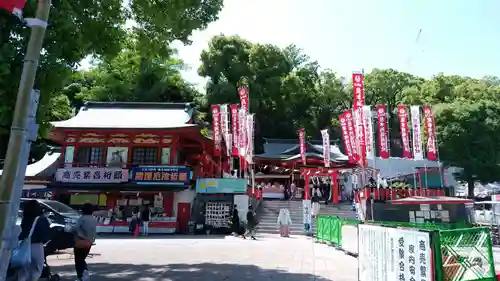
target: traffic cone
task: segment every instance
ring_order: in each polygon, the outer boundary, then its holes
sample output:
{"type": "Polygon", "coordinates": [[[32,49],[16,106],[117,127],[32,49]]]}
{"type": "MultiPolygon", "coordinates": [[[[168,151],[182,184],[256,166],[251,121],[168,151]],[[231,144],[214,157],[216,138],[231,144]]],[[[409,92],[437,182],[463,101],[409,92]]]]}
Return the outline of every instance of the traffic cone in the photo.
{"type": "Polygon", "coordinates": [[[140,232],[139,231],[139,224],[136,224],[136,226],[134,232],[134,238],[137,238],[138,237],[140,232]]]}

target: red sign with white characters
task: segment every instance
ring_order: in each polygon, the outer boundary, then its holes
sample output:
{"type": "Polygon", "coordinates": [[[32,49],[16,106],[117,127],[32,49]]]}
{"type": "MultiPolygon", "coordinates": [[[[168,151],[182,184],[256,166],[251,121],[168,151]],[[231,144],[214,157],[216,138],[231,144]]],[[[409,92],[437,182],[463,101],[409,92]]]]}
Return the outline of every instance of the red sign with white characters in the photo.
{"type": "Polygon", "coordinates": [[[249,88],[246,86],[241,86],[243,87],[239,87],[238,90],[240,101],[241,109],[246,110],[244,111],[249,112],[249,88]]]}
{"type": "Polygon", "coordinates": [[[379,150],[379,154],[382,159],[387,159],[390,157],[389,138],[388,131],[387,112],[386,105],[378,105],[376,106],[377,110],[378,132],[379,150]]]}
{"type": "Polygon", "coordinates": [[[346,114],[345,112],[338,117],[340,122],[342,132],[342,136],[344,141],[345,150],[350,162],[354,162],[352,145],[350,140],[348,126],[347,121],[346,114]]]}
{"type": "Polygon", "coordinates": [[[356,130],[354,122],[354,118],[353,114],[351,110],[344,111],[344,115],[346,119],[347,129],[348,135],[352,150],[352,158],[356,163],[360,161],[360,157],[359,153],[357,149],[357,145],[356,130]]]}
{"type": "Polygon", "coordinates": [[[354,96],[353,99],[354,103],[353,104],[353,109],[355,110],[363,106],[364,106],[365,100],[364,89],[363,78],[363,74],[359,73],[353,73],[352,75],[353,91],[354,96]]]}
{"type": "Polygon", "coordinates": [[[6,11],[15,15],[21,19],[24,6],[25,6],[26,0],[1,0],[0,3],[0,9],[6,10],[6,11]]]}
{"type": "Polygon", "coordinates": [[[232,143],[233,141],[232,150],[232,155],[234,156],[238,156],[239,154],[238,147],[239,141],[238,137],[239,125],[239,117],[238,113],[239,109],[237,104],[231,104],[230,107],[231,117],[232,121],[231,125],[232,131],[232,143]]]}
{"type": "Polygon", "coordinates": [[[400,124],[400,129],[401,137],[403,152],[403,158],[411,159],[412,158],[412,154],[410,146],[409,138],[409,134],[408,117],[407,106],[405,105],[398,105],[398,117],[400,124]]]}
{"type": "Polygon", "coordinates": [[[220,106],[218,105],[212,105],[211,108],[212,115],[213,129],[214,152],[214,156],[221,156],[222,151],[221,142],[221,137],[220,116],[220,106]]]}
{"type": "Polygon", "coordinates": [[[429,106],[425,106],[423,107],[424,111],[424,115],[426,127],[427,137],[427,159],[433,161],[437,161],[437,147],[436,142],[434,117],[432,112],[432,108],[429,106]]]}
{"type": "Polygon", "coordinates": [[[302,129],[298,130],[299,137],[300,151],[302,161],[305,166],[306,163],[306,157],[305,152],[306,154],[305,136],[305,129],[302,129]]]}

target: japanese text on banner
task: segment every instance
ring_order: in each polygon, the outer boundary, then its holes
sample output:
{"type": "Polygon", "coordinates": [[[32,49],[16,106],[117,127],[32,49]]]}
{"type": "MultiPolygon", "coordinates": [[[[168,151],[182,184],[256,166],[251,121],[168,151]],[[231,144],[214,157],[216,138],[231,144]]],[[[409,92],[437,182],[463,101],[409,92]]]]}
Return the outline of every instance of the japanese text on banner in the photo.
{"type": "Polygon", "coordinates": [[[239,144],[238,134],[239,128],[238,123],[239,125],[238,118],[239,118],[238,113],[238,105],[236,104],[231,104],[230,106],[232,126],[232,136],[233,140],[232,151],[232,155],[234,156],[238,156],[239,154],[238,148],[239,144]]]}
{"type": "Polygon", "coordinates": [[[247,86],[243,86],[238,88],[238,93],[239,93],[241,109],[242,109],[247,112],[249,112],[249,89],[247,86]]]}
{"type": "Polygon", "coordinates": [[[364,106],[365,100],[364,91],[363,74],[359,73],[353,73],[352,75],[353,91],[354,96],[353,97],[354,104],[353,105],[353,109],[355,110],[363,106],[364,106]]]}
{"type": "Polygon", "coordinates": [[[388,159],[390,156],[389,140],[388,131],[388,127],[386,105],[377,105],[376,108],[377,108],[378,130],[379,150],[379,154],[382,159],[388,159]]]}
{"type": "Polygon", "coordinates": [[[214,156],[221,156],[221,137],[220,116],[220,106],[218,105],[212,105],[211,107],[212,117],[213,129],[212,127],[213,132],[214,150],[214,156]]]}
{"type": "Polygon", "coordinates": [[[238,131],[239,139],[239,150],[240,156],[244,157],[246,152],[247,141],[246,130],[246,117],[247,113],[244,109],[240,109],[239,112],[239,133],[238,131]]]}
{"type": "Polygon", "coordinates": [[[359,152],[357,150],[358,144],[357,146],[358,141],[356,137],[356,129],[354,125],[354,120],[353,115],[351,110],[348,110],[344,112],[344,114],[346,119],[348,135],[349,137],[349,141],[351,145],[352,153],[352,158],[355,162],[359,162],[360,158],[359,156],[359,152]]]}
{"type": "Polygon", "coordinates": [[[306,162],[306,157],[305,152],[306,154],[305,136],[305,130],[303,129],[301,129],[298,131],[299,137],[300,150],[301,158],[304,165],[306,162]]]}
{"type": "Polygon", "coordinates": [[[427,146],[426,144],[427,152],[427,159],[432,161],[436,161],[437,159],[437,149],[435,133],[435,129],[434,118],[431,107],[429,106],[424,106],[424,114],[426,127],[427,137],[427,146]]]}
{"type": "Polygon", "coordinates": [[[400,124],[400,129],[401,137],[403,152],[403,158],[411,159],[412,157],[409,138],[408,117],[407,109],[406,105],[398,105],[398,116],[400,124]]]}
{"type": "Polygon", "coordinates": [[[366,156],[367,158],[372,159],[375,157],[374,147],[373,132],[372,118],[371,107],[369,106],[363,106],[364,129],[365,130],[364,134],[365,138],[366,156]]]}
{"type": "Polygon", "coordinates": [[[345,150],[350,162],[354,162],[352,148],[349,135],[347,120],[345,115],[347,114],[343,113],[338,117],[340,122],[341,127],[342,137],[344,141],[345,150]]]}
{"type": "Polygon", "coordinates": [[[325,130],[321,130],[322,139],[323,143],[323,155],[325,167],[329,167],[330,165],[330,143],[328,129],[323,129],[325,130]]]}
{"type": "Polygon", "coordinates": [[[413,132],[412,136],[413,152],[413,156],[415,160],[423,160],[422,141],[421,129],[420,116],[420,107],[418,106],[411,106],[410,108],[412,124],[412,128],[413,132]]]}

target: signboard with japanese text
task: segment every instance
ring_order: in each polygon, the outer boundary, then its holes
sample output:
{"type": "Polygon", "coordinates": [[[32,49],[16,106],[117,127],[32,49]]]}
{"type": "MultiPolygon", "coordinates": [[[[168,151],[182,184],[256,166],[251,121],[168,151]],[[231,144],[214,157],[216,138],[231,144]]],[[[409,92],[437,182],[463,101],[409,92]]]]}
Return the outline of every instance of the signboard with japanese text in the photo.
{"type": "Polygon", "coordinates": [[[312,231],[312,212],[311,214],[312,207],[311,200],[302,200],[303,214],[303,221],[304,233],[311,233],[312,231]]]}
{"type": "Polygon", "coordinates": [[[364,224],[359,226],[359,233],[358,237],[359,249],[358,257],[360,280],[367,281],[432,281],[431,262],[430,256],[431,252],[429,233],[425,232],[411,230],[391,228],[364,224]]]}
{"type": "Polygon", "coordinates": [[[196,187],[196,193],[213,194],[220,194],[224,193],[229,194],[247,194],[247,183],[246,179],[230,178],[202,178],[197,180],[196,187]]]}
{"type": "Polygon", "coordinates": [[[189,185],[191,176],[189,168],[182,166],[142,166],[140,167],[136,167],[132,169],[132,181],[138,184],[151,184],[174,185],[189,185]]]}
{"type": "Polygon", "coordinates": [[[72,183],[116,183],[127,182],[129,177],[128,169],[114,168],[99,168],[89,167],[87,168],[68,168],[58,169],[56,173],[55,178],[57,182],[72,183]]]}

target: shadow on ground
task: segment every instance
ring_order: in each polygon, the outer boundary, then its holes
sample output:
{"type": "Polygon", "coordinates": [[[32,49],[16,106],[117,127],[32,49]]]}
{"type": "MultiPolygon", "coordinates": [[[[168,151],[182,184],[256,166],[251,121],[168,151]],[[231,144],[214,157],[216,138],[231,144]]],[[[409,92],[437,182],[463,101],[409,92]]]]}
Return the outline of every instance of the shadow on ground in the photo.
{"type": "MultiPolygon", "coordinates": [[[[172,264],[166,265],[122,264],[95,263],[97,264],[89,264],[89,268],[92,281],[144,281],[148,280],[163,281],[250,281],[258,280],[261,281],[269,280],[278,281],[303,281],[307,280],[324,281],[329,281],[330,279],[310,274],[292,273],[278,269],[265,269],[252,265],[226,264],[200,263],[202,264],[172,264]]],[[[54,266],[52,269],[54,273],[60,274],[64,281],[70,278],[76,279],[73,266],[67,265],[62,266],[54,266]]]]}
{"type": "Polygon", "coordinates": [[[134,237],[130,234],[115,234],[112,233],[108,234],[99,234],[96,240],[107,239],[125,239],[123,240],[130,239],[177,239],[175,240],[182,239],[223,239],[231,235],[219,234],[213,234],[209,235],[201,234],[193,235],[185,234],[187,235],[177,234],[151,234],[146,236],[142,236],[134,237]]]}

